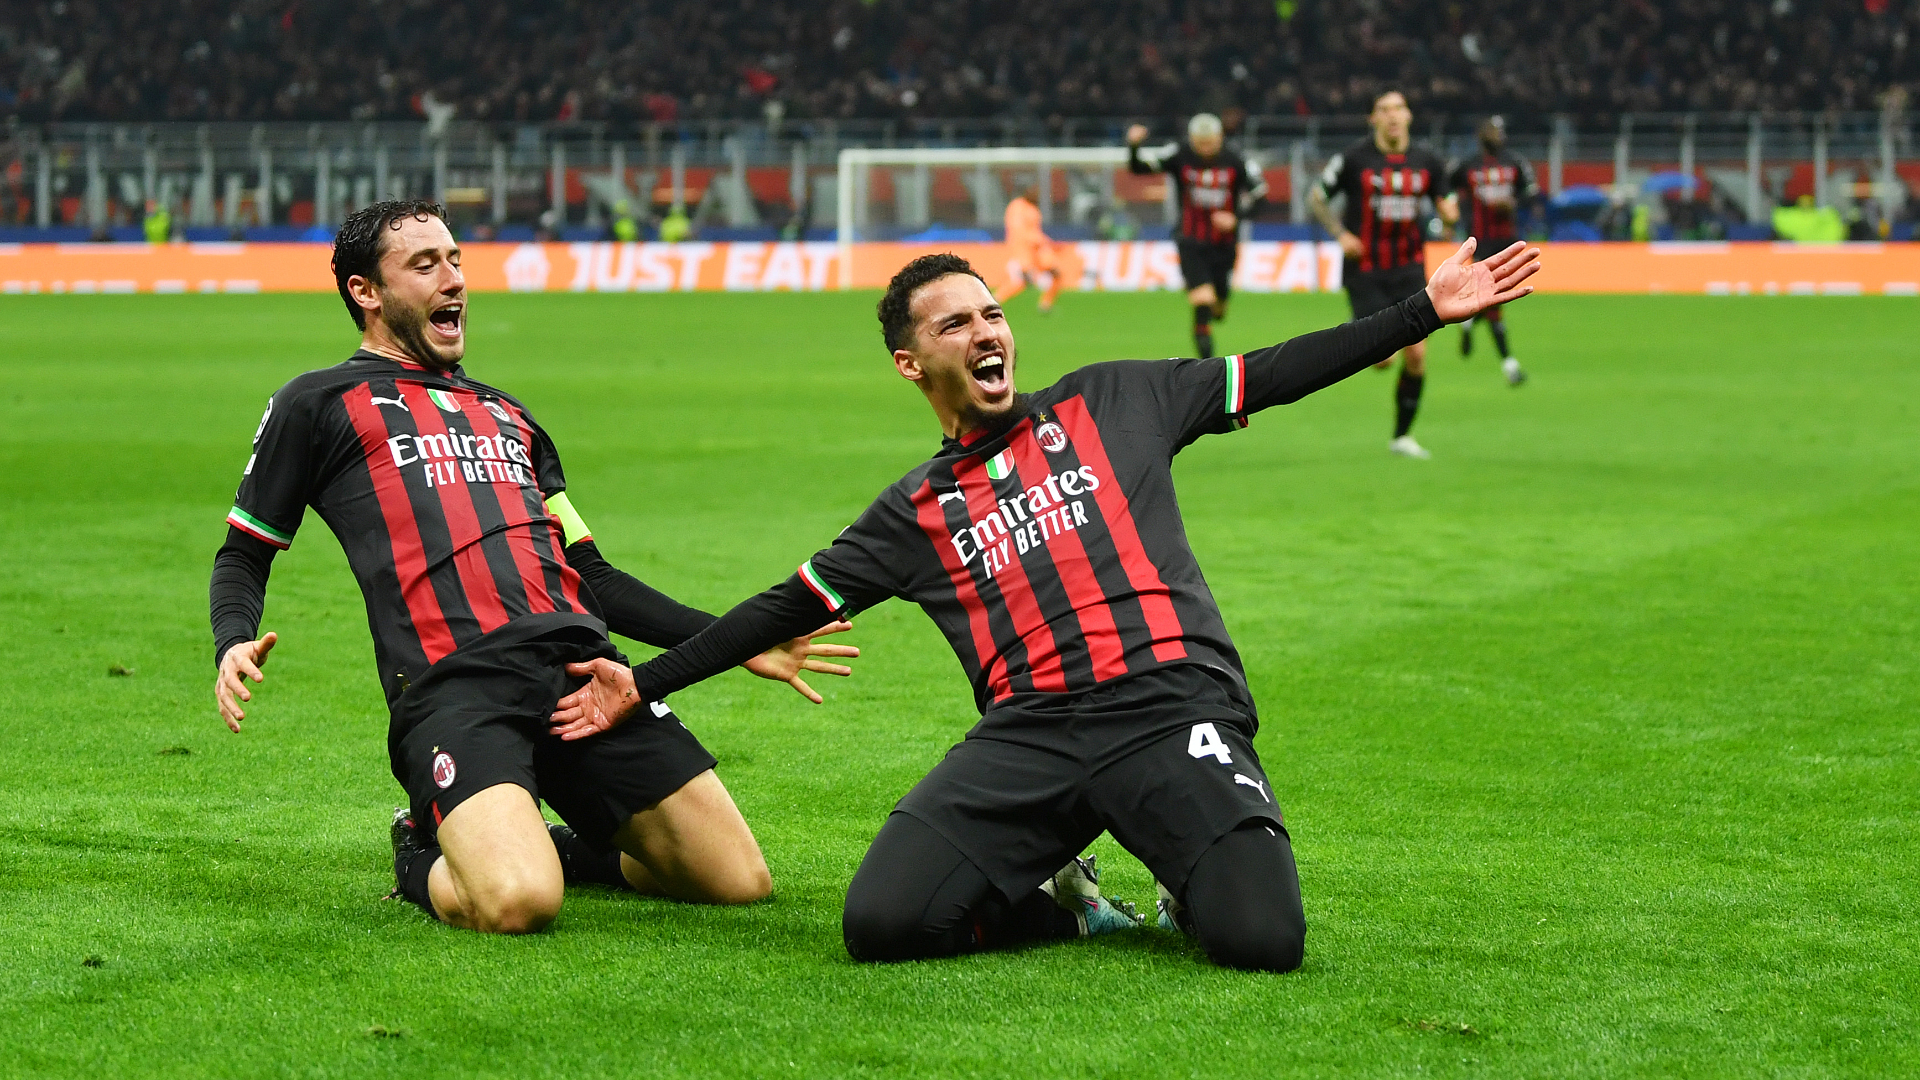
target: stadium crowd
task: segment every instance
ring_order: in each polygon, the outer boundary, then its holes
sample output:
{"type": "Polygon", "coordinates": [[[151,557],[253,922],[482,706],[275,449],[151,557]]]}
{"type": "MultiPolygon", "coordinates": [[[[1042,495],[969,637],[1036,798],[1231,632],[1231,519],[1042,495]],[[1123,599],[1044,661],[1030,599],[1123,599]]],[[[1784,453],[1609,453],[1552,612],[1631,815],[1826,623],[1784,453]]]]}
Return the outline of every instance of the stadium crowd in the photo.
{"type": "Polygon", "coordinates": [[[1895,87],[1920,85],[1920,0],[1493,0],[1471,7],[1418,0],[550,0],[427,3],[422,0],[160,0],[130,5],[97,0],[0,0],[0,117],[47,121],[412,119],[439,111],[482,121],[667,121],[780,113],[790,117],[1167,116],[1201,105],[1269,113],[1359,113],[1377,86],[1403,85],[1416,109],[1556,111],[1591,117],[1627,111],[1876,109],[1895,87]]]}

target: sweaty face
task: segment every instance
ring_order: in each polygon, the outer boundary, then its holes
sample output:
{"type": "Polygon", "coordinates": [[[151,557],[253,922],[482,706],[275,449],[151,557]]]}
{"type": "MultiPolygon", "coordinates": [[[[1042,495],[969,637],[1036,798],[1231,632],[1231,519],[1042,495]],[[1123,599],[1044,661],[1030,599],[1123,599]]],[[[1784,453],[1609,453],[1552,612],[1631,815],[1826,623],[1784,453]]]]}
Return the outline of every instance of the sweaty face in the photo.
{"type": "Polygon", "coordinates": [[[1369,120],[1378,135],[1387,142],[1397,143],[1406,139],[1410,130],[1412,115],[1405,98],[1397,93],[1389,93],[1381,97],[1375,104],[1369,120]]]}
{"type": "Polygon", "coordinates": [[[1014,407],[1015,343],[1001,307],[981,280],[967,274],[950,274],[921,287],[913,296],[914,333],[909,347],[895,356],[902,373],[919,384],[943,420],[956,419],[958,434],[983,426],[1014,407]]]}
{"type": "Polygon", "coordinates": [[[381,304],[378,318],[395,345],[427,367],[445,370],[457,365],[464,355],[466,310],[465,280],[460,269],[460,251],[444,222],[437,218],[404,218],[399,229],[390,231],[384,238],[381,259],[382,282],[376,286],[381,304]]]}

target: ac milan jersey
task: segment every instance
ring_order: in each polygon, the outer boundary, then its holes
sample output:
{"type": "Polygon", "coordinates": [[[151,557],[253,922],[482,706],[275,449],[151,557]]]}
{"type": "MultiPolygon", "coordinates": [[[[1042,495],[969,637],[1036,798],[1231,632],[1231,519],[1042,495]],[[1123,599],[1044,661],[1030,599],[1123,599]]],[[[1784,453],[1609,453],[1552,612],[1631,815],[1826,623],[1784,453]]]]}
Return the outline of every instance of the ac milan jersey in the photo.
{"type": "Polygon", "coordinates": [[[1449,192],[1446,170],[1437,155],[1416,145],[1399,154],[1383,152],[1369,137],[1330,158],[1320,181],[1321,191],[1328,198],[1344,193],[1343,225],[1361,241],[1363,249],[1355,268],[1362,272],[1389,270],[1409,265],[1424,265],[1425,217],[1422,201],[1443,199],[1449,192]]]}
{"type": "Polygon", "coordinates": [[[1252,210],[1252,204],[1266,189],[1259,170],[1235,151],[1224,149],[1211,158],[1203,158],[1184,144],[1173,154],[1155,164],[1144,160],[1135,149],[1130,153],[1130,170],[1137,173],[1164,172],[1175,186],[1180,218],[1176,233],[1177,239],[1201,243],[1230,244],[1238,241],[1237,229],[1220,230],[1214,223],[1212,214],[1223,209],[1240,217],[1252,210]]]}
{"type": "Polygon", "coordinates": [[[1518,239],[1517,212],[1520,206],[1535,198],[1538,190],[1534,170],[1526,160],[1503,150],[1497,154],[1482,154],[1454,165],[1449,174],[1449,185],[1463,197],[1463,214],[1472,235],[1480,240],[1479,251],[1490,254],[1518,239]]]}
{"type": "Polygon", "coordinates": [[[884,492],[832,545],[801,566],[801,577],[831,610],[861,610],[895,595],[919,604],[937,623],[966,670],[983,712],[1033,695],[1080,691],[1123,676],[1174,663],[1195,663],[1227,672],[1246,697],[1240,660],[1185,536],[1170,471],[1173,455],[1203,434],[1243,427],[1249,403],[1247,370],[1276,348],[1255,354],[1203,360],[1119,361],[1084,367],[1027,399],[1028,414],[998,436],[945,440],[941,452],[884,492]]]}
{"type": "Polygon", "coordinates": [[[310,504],[339,538],[364,595],[377,658],[390,702],[433,663],[490,632],[531,615],[601,625],[581,599],[579,574],[565,561],[562,526],[548,515],[544,499],[565,489],[564,474],[551,441],[518,401],[459,372],[440,374],[361,351],[342,364],[296,377],[271,398],[227,522],[282,550],[289,546],[310,504]]]}

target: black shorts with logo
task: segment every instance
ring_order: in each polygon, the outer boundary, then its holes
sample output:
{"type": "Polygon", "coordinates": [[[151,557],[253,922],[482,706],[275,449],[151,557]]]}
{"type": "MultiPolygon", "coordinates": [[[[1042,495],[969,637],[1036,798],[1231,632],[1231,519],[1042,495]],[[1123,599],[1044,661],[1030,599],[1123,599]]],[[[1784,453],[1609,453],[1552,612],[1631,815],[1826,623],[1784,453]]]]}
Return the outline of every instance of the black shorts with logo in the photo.
{"type": "Polygon", "coordinates": [[[1425,288],[1427,279],[1423,264],[1411,264],[1386,270],[1358,271],[1356,261],[1348,260],[1343,267],[1343,282],[1349,297],[1353,318],[1361,319],[1391,307],[1425,288]]]}
{"type": "Polygon", "coordinates": [[[1207,284],[1213,285],[1218,298],[1224,300],[1230,295],[1232,274],[1237,260],[1237,243],[1232,242],[1220,244],[1181,239],[1176,242],[1181,271],[1186,289],[1191,290],[1207,284]]]}
{"type": "Polygon", "coordinates": [[[408,793],[414,820],[430,831],[468,797],[497,784],[514,782],[551,806],[583,840],[601,850],[611,850],[614,833],[635,813],[658,802],[715,765],[717,761],[663,703],[649,703],[617,727],[570,743],[550,733],[549,718],[558,700],[587,681],[565,673],[564,664],[601,657],[627,662],[608,639],[590,626],[552,627],[529,639],[512,634],[510,625],[440,660],[394,704],[389,739],[390,762],[394,775],[408,793]]]}
{"type": "Polygon", "coordinates": [[[1197,665],[1183,664],[1153,670],[1018,716],[989,715],[898,803],[897,808],[935,829],[967,857],[1007,896],[1018,897],[1039,885],[1106,830],[1178,895],[1196,862],[1214,842],[1248,820],[1285,821],[1251,741],[1258,723],[1223,675],[1197,665]]]}

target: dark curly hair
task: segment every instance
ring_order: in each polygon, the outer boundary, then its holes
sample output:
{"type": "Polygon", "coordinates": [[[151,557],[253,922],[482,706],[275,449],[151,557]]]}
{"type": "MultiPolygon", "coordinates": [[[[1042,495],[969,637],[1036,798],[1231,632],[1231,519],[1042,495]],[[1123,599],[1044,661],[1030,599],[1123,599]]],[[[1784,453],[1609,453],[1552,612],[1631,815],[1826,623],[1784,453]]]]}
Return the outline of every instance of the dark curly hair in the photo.
{"type": "Polygon", "coordinates": [[[377,285],[383,284],[379,267],[385,235],[402,227],[401,223],[409,218],[423,221],[435,217],[445,220],[446,211],[440,204],[425,200],[389,200],[372,203],[352,213],[342,225],[333,242],[332,267],[339,293],[358,329],[365,330],[366,315],[350,294],[347,282],[353,276],[364,277],[377,285]]]}
{"type": "Polygon", "coordinates": [[[919,289],[943,277],[955,274],[971,275],[986,284],[980,274],[962,257],[949,253],[924,255],[913,260],[895,274],[876,308],[888,352],[906,347],[912,336],[913,322],[910,308],[913,297],[919,289]]]}

